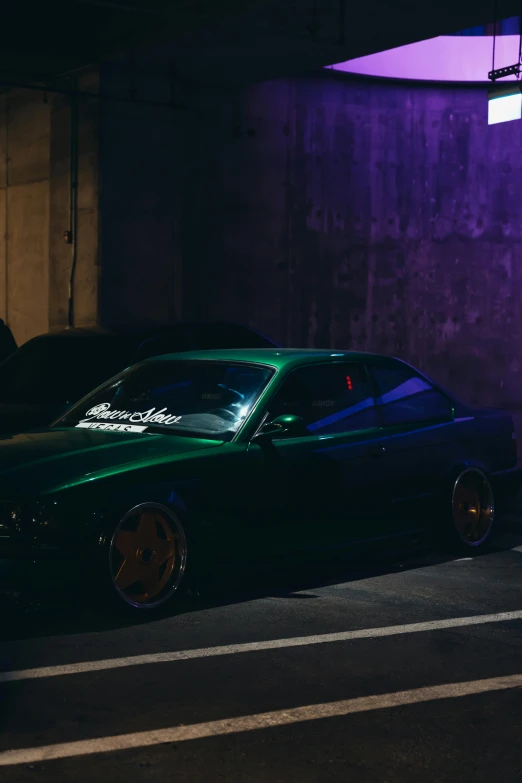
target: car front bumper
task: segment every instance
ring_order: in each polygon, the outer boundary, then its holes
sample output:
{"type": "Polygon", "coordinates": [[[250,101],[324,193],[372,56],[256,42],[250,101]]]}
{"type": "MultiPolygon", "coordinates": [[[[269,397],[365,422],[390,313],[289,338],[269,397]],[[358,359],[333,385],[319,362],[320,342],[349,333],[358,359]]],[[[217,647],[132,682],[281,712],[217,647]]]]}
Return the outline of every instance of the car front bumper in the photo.
{"type": "Polygon", "coordinates": [[[76,583],[82,578],[77,564],[64,559],[51,559],[39,560],[13,557],[9,558],[0,558],[0,591],[42,591],[53,590],[58,588],[62,589],[67,586],[76,583]]]}

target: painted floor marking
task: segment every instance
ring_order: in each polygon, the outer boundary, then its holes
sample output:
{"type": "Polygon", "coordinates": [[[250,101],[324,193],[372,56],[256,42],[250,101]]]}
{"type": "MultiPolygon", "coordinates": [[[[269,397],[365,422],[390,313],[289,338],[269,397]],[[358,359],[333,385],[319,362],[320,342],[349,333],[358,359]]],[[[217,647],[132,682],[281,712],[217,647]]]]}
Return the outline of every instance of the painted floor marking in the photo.
{"type": "Polygon", "coordinates": [[[415,623],[306,636],[202,648],[81,662],[21,670],[17,670],[0,672],[0,683],[88,673],[148,664],[157,664],[271,650],[281,649],[366,639],[380,638],[398,635],[433,631],[517,620],[522,619],[522,610],[508,612],[453,618],[415,623]]]}
{"type": "Polygon", "coordinates": [[[166,744],[273,728],[305,722],[345,716],[353,714],[429,702],[437,700],[456,698],[522,687],[522,674],[426,687],[392,693],[367,696],[332,702],[311,705],[202,723],[174,727],[29,748],[11,749],[0,753],[0,766],[8,766],[35,763],[117,751],[123,751],[166,744]]]}

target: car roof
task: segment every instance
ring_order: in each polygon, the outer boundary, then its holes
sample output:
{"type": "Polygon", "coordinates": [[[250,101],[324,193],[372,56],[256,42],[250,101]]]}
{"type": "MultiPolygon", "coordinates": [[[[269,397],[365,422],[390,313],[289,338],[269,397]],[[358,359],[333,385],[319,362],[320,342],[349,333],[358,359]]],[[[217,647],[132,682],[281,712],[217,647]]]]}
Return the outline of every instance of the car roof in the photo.
{"type": "Polygon", "coordinates": [[[34,336],[20,346],[34,342],[68,340],[92,338],[100,338],[133,341],[138,343],[149,342],[159,339],[175,339],[181,336],[192,336],[196,341],[201,334],[218,332],[235,333],[256,338],[268,347],[278,347],[277,343],[252,327],[232,322],[198,322],[182,321],[176,323],[151,327],[117,327],[113,330],[100,327],[74,327],[55,330],[34,336]]]}
{"type": "Polygon", "coordinates": [[[147,362],[176,360],[185,361],[191,360],[204,361],[245,362],[272,366],[277,369],[299,365],[312,364],[328,361],[329,359],[346,360],[352,362],[366,362],[370,361],[387,362],[393,362],[398,361],[391,357],[372,353],[353,351],[338,351],[331,349],[311,349],[258,348],[254,349],[227,349],[195,351],[157,356],[146,360],[147,362]]]}
{"type": "Polygon", "coordinates": [[[102,329],[90,328],[72,328],[39,334],[31,338],[21,345],[20,348],[29,343],[47,341],[73,340],[77,339],[79,340],[92,338],[93,339],[142,339],[142,335],[138,333],[117,333],[102,329]]]}

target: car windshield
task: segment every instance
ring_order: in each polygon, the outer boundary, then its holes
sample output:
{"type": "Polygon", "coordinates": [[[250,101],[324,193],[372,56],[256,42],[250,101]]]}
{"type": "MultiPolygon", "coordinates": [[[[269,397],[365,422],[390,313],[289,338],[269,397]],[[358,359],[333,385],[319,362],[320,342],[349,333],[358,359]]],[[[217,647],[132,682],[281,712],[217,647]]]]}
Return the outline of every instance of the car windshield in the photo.
{"type": "Polygon", "coordinates": [[[43,335],[27,342],[0,365],[0,404],[58,404],[74,402],[129,365],[137,340],[117,335],[67,336],[43,335]]]}
{"type": "Polygon", "coordinates": [[[127,370],[81,401],[54,423],[54,427],[73,427],[130,432],[159,432],[194,437],[209,438],[228,441],[232,439],[244,422],[273,373],[272,368],[240,362],[235,363],[201,360],[176,361],[172,360],[155,361],[151,360],[127,370]]]}

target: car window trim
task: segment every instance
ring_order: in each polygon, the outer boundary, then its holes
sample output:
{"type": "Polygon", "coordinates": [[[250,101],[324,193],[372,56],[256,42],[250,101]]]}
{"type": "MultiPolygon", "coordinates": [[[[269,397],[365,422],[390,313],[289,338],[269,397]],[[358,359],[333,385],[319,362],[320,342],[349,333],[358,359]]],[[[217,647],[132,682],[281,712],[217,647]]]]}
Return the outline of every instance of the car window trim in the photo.
{"type": "MultiPolygon", "coordinates": [[[[374,380],[370,374],[366,362],[362,360],[344,357],[334,361],[320,361],[307,363],[294,367],[285,373],[280,385],[272,393],[261,414],[260,422],[249,439],[250,442],[263,425],[270,421],[270,405],[281,387],[294,373],[304,369],[324,366],[345,365],[349,364],[362,366],[373,393],[373,408],[378,412],[378,407],[376,404],[375,385],[374,380]]],[[[375,427],[362,430],[343,430],[342,432],[326,434],[317,433],[297,438],[278,438],[277,442],[304,441],[320,438],[324,440],[328,438],[339,437],[344,437],[361,432],[368,432],[382,429],[377,418],[375,427]]]]}
{"type": "Polygon", "coordinates": [[[372,379],[373,383],[376,405],[377,419],[382,429],[388,431],[398,429],[420,430],[436,424],[450,424],[454,422],[455,416],[455,405],[453,400],[440,388],[430,379],[425,377],[422,373],[418,372],[411,366],[399,360],[395,360],[392,362],[368,362],[367,369],[372,379]],[[377,404],[377,400],[381,393],[374,371],[374,367],[378,367],[386,369],[403,369],[410,372],[412,377],[418,377],[430,386],[431,390],[438,393],[448,402],[450,411],[450,418],[434,417],[414,422],[408,422],[391,424],[386,422],[383,407],[377,404]]]}

